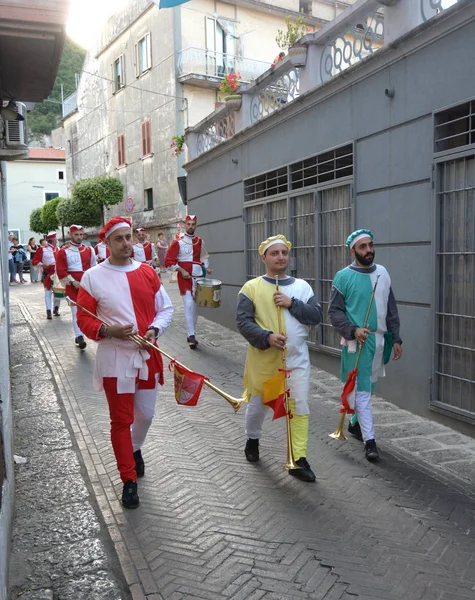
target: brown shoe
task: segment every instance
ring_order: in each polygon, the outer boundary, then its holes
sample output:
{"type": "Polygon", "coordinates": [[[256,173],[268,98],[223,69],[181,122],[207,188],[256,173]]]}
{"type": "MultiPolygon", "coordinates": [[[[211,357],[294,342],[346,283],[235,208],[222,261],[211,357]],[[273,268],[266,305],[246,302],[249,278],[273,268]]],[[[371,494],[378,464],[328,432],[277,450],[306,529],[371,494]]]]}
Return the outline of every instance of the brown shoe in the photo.
{"type": "Polygon", "coordinates": [[[198,347],[198,342],[195,337],[194,335],[187,337],[187,341],[189,345],[190,349],[196,349],[197,345],[198,347]]]}

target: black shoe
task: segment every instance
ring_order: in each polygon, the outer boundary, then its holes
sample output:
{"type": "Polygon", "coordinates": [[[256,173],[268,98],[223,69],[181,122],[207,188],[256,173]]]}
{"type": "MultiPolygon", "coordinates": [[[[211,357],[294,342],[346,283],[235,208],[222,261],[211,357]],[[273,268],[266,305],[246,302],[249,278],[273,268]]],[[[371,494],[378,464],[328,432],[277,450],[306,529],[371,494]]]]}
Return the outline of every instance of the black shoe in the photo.
{"type": "Polygon", "coordinates": [[[365,446],[365,456],[368,461],[375,461],[379,459],[379,453],[377,449],[376,443],[374,439],[366,441],[365,446]]]}
{"type": "Polygon", "coordinates": [[[301,468],[297,469],[290,469],[289,473],[302,481],[309,482],[314,482],[316,478],[308,462],[305,457],[301,457],[295,462],[301,468]]]}
{"type": "Polygon", "coordinates": [[[59,307],[55,306],[53,310],[53,315],[59,317],[60,315],[59,311],[59,307]]]}
{"type": "Polygon", "coordinates": [[[131,480],[129,480],[124,484],[122,496],[122,505],[126,508],[133,509],[139,507],[139,498],[137,492],[137,483],[131,480]]]}
{"type": "Polygon", "coordinates": [[[350,420],[350,422],[348,426],[348,432],[353,435],[356,439],[362,442],[363,438],[359,422],[357,422],[353,425],[352,425],[350,420]]]}
{"type": "Polygon", "coordinates": [[[46,312],[48,321],[49,320],[52,320],[52,315],[51,310],[47,310],[46,312]]]}
{"type": "Polygon", "coordinates": [[[83,350],[84,349],[85,349],[87,345],[85,341],[83,336],[82,335],[75,338],[75,344],[78,345],[79,349],[83,350]]]}
{"type": "Polygon", "coordinates": [[[145,467],[144,461],[141,454],[141,450],[138,450],[134,452],[135,468],[137,475],[137,477],[144,477],[145,467]]]}
{"type": "Polygon", "coordinates": [[[198,347],[198,342],[195,337],[194,335],[187,337],[187,341],[189,345],[190,349],[196,349],[197,345],[198,347]]]}
{"type": "Polygon", "coordinates": [[[259,461],[259,439],[248,439],[246,443],[245,450],[245,455],[248,462],[254,463],[259,461]]]}

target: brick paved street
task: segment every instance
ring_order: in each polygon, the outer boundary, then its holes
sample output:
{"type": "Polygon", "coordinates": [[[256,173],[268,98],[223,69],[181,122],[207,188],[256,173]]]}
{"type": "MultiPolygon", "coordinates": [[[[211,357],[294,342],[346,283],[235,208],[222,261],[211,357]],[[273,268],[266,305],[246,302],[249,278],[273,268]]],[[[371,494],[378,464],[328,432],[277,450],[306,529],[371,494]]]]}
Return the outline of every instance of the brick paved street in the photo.
{"type": "MultiPolygon", "coordinates": [[[[232,408],[214,392],[204,391],[197,408],[177,407],[173,396],[172,377],[167,371],[165,387],[158,392],[157,415],[145,445],[146,476],[139,483],[141,506],[135,511],[124,511],[119,502],[122,487],[110,446],[108,413],[104,396],[92,388],[93,343],[82,353],[74,346],[70,311],[64,304],[61,319],[45,320],[42,288],[31,284],[10,289],[13,319],[12,340],[23,349],[13,353],[17,362],[33,361],[32,347],[37,343],[52,371],[50,384],[41,365],[24,382],[19,368],[13,369],[16,451],[30,461],[15,468],[21,491],[31,499],[18,498],[12,564],[17,592],[37,587],[54,589],[54,598],[181,600],[215,599],[244,600],[351,600],[472,600],[475,596],[475,526],[474,510],[475,440],[405,412],[379,398],[375,400],[376,431],[383,459],[373,466],[363,459],[362,444],[352,439],[344,443],[327,437],[337,424],[340,384],[334,376],[314,368],[312,378],[309,459],[318,479],[312,486],[293,479],[281,467],[285,459],[285,421],[266,422],[259,465],[248,464],[244,457],[244,409],[234,416],[232,408]],[[29,426],[22,392],[26,384],[48,409],[49,420],[32,422],[39,446],[47,446],[49,467],[45,476],[27,480],[27,470],[36,457],[35,448],[21,442],[29,426]],[[35,562],[34,558],[43,548],[26,531],[38,512],[44,515],[44,529],[51,532],[50,545],[64,544],[61,562],[52,553],[35,562]],[[48,506],[39,511],[30,486],[39,491],[46,475],[49,491],[64,510],[58,525],[48,520],[48,506]],[[79,580],[81,568],[86,593],[63,596],[65,582],[55,586],[54,581],[79,580]],[[77,554],[82,546],[96,547],[96,554],[85,564],[71,565],[74,543],[77,554]],[[66,473],[74,503],[68,505],[60,482],[66,473]],[[47,437],[53,430],[64,432],[63,444],[47,437]],[[56,564],[46,578],[39,567],[56,564]],[[59,402],[49,402],[56,389],[59,402]]],[[[236,396],[240,395],[246,343],[237,334],[200,317],[198,329],[200,345],[196,352],[187,349],[181,302],[175,289],[168,290],[175,304],[174,323],[160,342],[165,350],[196,371],[208,374],[214,383],[236,396]]]]}

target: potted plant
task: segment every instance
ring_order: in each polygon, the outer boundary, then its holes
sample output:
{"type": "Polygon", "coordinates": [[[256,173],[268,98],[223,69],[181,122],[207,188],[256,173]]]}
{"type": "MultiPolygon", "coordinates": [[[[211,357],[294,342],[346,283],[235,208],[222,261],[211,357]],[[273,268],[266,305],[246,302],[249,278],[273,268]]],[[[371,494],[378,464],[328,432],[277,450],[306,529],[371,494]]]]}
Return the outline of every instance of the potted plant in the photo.
{"type": "Polygon", "coordinates": [[[285,21],[287,27],[287,31],[278,30],[278,34],[276,37],[276,44],[283,50],[288,50],[290,60],[294,66],[303,66],[306,64],[307,50],[307,46],[302,44],[296,44],[308,31],[308,28],[305,24],[302,15],[293,24],[290,16],[286,16],[285,21]]]}
{"type": "Polygon", "coordinates": [[[228,73],[222,80],[219,89],[220,93],[224,96],[224,100],[228,108],[232,108],[235,110],[239,109],[241,105],[242,97],[240,94],[236,94],[236,92],[240,86],[240,73],[228,73]]]}
{"type": "Polygon", "coordinates": [[[175,135],[172,139],[170,146],[172,149],[174,155],[178,157],[181,154],[185,152],[184,146],[185,142],[185,136],[183,135],[175,135]]]}

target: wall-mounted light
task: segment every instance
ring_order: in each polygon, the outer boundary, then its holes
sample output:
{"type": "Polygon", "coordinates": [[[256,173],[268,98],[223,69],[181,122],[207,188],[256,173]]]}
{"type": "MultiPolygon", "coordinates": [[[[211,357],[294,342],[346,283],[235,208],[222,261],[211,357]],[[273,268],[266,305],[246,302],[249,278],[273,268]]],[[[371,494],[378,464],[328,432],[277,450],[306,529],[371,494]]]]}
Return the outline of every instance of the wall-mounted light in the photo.
{"type": "Polygon", "coordinates": [[[237,165],[239,161],[238,160],[237,158],[232,158],[231,161],[232,163],[237,165]]]}
{"type": "Polygon", "coordinates": [[[394,98],[395,94],[395,90],[394,87],[390,87],[385,89],[385,96],[390,99],[394,98]]]}

